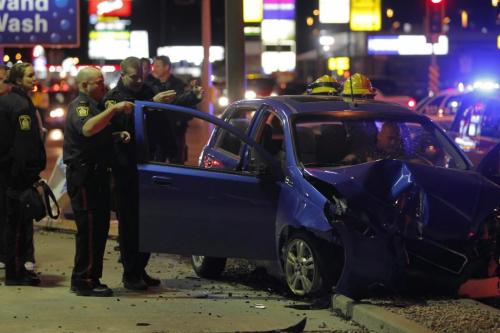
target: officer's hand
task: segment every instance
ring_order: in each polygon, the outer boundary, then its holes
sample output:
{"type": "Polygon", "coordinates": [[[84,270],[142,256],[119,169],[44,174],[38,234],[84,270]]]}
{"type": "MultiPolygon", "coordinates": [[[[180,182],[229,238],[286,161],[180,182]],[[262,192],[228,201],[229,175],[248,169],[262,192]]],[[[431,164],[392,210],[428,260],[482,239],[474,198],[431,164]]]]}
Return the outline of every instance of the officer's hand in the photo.
{"type": "Polygon", "coordinates": [[[119,137],[120,137],[120,141],[123,143],[128,143],[130,142],[131,136],[129,132],[127,131],[121,131],[119,137]]]}
{"type": "Polygon", "coordinates": [[[173,90],[166,90],[168,91],[161,92],[154,96],[153,99],[154,102],[163,103],[170,103],[174,100],[176,96],[176,92],[173,90]]]}
{"type": "Polygon", "coordinates": [[[204,90],[203,89],[199,84],[198,86],[198,81],[196,80],[191,80],[190,83],[191,90],[195,95],[198,100],[201,100],[203,97],[204,90]]]}
{"type": "Polygon", "coordinates": [[[118,112],[122,112],[126,114],[130,114],[133,113],[134,109],[134,104],[130,102],[126,101],[122,101],[114,105],[114,107],[118,112]]]}

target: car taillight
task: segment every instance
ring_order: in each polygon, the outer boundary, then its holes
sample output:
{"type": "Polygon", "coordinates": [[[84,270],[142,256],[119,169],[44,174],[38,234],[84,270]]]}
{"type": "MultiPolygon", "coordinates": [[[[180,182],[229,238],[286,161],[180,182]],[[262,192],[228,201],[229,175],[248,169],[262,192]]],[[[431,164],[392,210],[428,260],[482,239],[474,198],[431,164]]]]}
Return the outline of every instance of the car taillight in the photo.
{"type": "Polygon", "coordinates": [[[223,167],[223,164],[219,161],[210,156],[205,156],[204,160],[203,161],[203,167],[206,168],[219,168],[223,167]]]}
{"type": "Polygon", "coordinates": [[[412,98],[413,99],[410,99],[407,103],[407,104],[410,109],[413,109],[416,105],[416,100],[412,98]]]}

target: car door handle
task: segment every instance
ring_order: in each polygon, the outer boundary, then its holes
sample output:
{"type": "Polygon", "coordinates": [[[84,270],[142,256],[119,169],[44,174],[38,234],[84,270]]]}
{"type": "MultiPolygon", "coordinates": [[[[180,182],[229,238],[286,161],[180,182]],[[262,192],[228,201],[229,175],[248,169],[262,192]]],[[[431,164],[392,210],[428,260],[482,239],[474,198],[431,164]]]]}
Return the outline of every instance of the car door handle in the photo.
{"type": "Polygon", "coordinates": [[[171,178],[167,177],[158,176],[154,176],[150,179],[152,179],[152,182],[160,186],[170,186],[171,184],[171,178]]]}

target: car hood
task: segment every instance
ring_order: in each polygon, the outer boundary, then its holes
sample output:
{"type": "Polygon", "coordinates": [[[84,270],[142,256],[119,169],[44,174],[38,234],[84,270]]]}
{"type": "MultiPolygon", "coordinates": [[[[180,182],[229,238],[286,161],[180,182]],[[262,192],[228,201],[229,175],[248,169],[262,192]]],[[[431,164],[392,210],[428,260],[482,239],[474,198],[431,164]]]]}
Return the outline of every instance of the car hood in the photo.
{"type": "Polygon", "coordinates": [[[305,172],[310,176],[332,185],[339,194],[347,199],[348,204],[366,210],[376,221],[381,227],[398,213],[401,208],[398,203],[402,197],[410,192],[418,194],[412,196],[413,206],[419,210],[417,214],[412,214],[414,219],[418,218],[423,234],[435,240],[441,240],[462,239],[472,232],[477,232],[481,224],[500,204],[500,187],[489,181],[478,173],[471,171],[439,168],[396,160],[382,160],[347,167],[335,168],[306,168],[305,172]]]}

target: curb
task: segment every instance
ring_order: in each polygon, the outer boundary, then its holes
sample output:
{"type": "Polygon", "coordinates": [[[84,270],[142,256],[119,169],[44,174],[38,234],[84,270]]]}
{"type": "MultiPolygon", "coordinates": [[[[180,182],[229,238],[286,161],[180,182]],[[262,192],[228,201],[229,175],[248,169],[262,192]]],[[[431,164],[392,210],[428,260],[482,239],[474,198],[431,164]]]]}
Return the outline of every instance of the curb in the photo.
{"type": "Polygon", "coordinates": [[[394,313],[384,309],[381,307],[370,304],[357,302],[345,296],[337,294],[332,295],[332,311],[339,312],[345,317],[368,329],[378,333],[436,333],[436,332],[394,313]]]}

